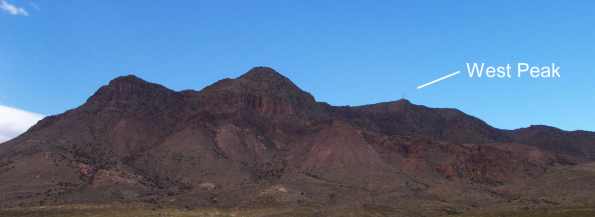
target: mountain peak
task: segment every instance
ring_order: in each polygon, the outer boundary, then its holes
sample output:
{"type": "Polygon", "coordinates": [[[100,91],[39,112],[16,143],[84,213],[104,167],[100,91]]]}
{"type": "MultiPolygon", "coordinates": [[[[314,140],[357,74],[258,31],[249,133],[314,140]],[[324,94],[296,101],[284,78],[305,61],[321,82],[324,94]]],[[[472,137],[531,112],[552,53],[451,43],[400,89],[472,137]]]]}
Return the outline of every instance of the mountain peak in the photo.
{"type": "Polygon", "coordinates": [[[109,102],[113,103],[116,102],[126,102],[127,104],[131,102],[149,101],[153,101],[160,98],[158,97],[164,97],[175,94],[175,92],[161,85],[146,81],[134,75],[118,76],[112,80],[106,85],[102,86],[95,94],[88,99],[88,102],[93,104],[104,105],[109,102]]]}
{"type": "Polygon", "coordinates": [[[270,86],[275,86],[279,85],[284,86],[295,86],[291,81],[291,80],[281,74],[272,68],[268,67],[261,66],[255,67],[250,70],[238,78],[240,80],[261,85],[270,86]]]}
{"type": "Polygon", "coordinates": [[[112,86],[112,87],[116,86],[120,86],[125,85],[125,86],[134,85],[150,85],[151,83],[146,81],[139,77],[133,74],[128,74],[130,75],[119,76],[113,79],[109,82],[107,86],[112,86]]]}
{"type": "Polygon", "coordinates": [[[142,79],[132,74],[128,74],[130,75],[120,76],[113,79],[106,85],[101,88],[100,91],[121,92],[127,93],[136,92],[146,92],[166,90],[170,90],[163,86],[158,84],[149,82],[142,79]]]}
{"type": "Polygon", "coordinates": [[[243,79],[255,80],[270,79],[278,79],[282,78],[286,79],[285,77],[272,68],[264,66],[258,66],[251,69],[247,72],[238,78],[243,79]]]}
{"type": "Polygon", "coordinates": [[[367,111],[384,112],[389,112],[400,111],[404,109],[409,109],[412,107],[419,107],[414,104],[409,101],[409,100],[403,98],[398,100],[373,104],[359,106],[355,107],[358,108],[363,109],[367,111]]]}
{"type": "Polygon", "coordinates": [[[275,95],[283,96],[286,94],[301,94],[305,92],[295,85],[292,81],[275,70],[269,67],[261,67],[255,67],[244,74],[234,79],[223,79],[204,89],[207,92],[225,90],[234,92],[270,94],[275,95]]]}
{"type": "Polygon", "coordinates": [[[286,114],[290,114],[301,113],[314,107],[316,103],[314,98],[308,93],[302,90],[289,79],[270,67],[255,67],[242,75],[234,79],[223,79],[201,90],[202,95],[214,99],[212,100],[226,106],[233,105],[238,109],[244,109],[247,107],[263,113],[286,114]]]}
{"type": "Polygon", "coordinates": [[[410,100],[403,98],[400,99],[396,101],[395,102],[395,103],[408,104],[412,104],[410,100]]]}

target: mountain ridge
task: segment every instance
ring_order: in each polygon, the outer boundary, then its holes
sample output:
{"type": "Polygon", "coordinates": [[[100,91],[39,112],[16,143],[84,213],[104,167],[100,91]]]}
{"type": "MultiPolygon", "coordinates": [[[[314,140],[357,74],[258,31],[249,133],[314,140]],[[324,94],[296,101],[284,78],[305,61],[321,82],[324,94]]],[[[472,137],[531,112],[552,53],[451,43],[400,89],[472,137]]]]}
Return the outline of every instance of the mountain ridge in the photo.
{"type": "MultiPolygon", "coordinates": [[[[437,109],[414,104],[405,99],[362,106],[335,106],[316,101],[314,97],[271,68],[257,67],[238,77],[220,80],[200,90],[175,91],[132,75],[118,77],[102,87],[81,106],[61,114],[45,118],[21,136],[0,145],[0,206],[29,206],[33,204],[51,204],[123,202],[139,202],[194,207],[249,207],[318,205],[323,206],[384,206],[409,210],[414,203],[429,203],[436,207],[428,210],[429,215],[441,214],[450,207],[466,210],[514,200],[516,204],[527,205],[526,201],[538,200],[535,195],[518,195],[513,189],[537,187],[549,173],[565,168],[584,165],[595,160],[595,133],[560,131],[554,128],[534,127],[511,130],[497,129],[481,120],[456,109],[437,109]],[[25,184],[21,180],[32,180],[25,184]]],[[[562,198],[548,198],[558,203],[573,203],[579,199],[569,194],[562,198]]],[[[531,206],[548,206],[546,202],[538,202],[531,206]]]]}

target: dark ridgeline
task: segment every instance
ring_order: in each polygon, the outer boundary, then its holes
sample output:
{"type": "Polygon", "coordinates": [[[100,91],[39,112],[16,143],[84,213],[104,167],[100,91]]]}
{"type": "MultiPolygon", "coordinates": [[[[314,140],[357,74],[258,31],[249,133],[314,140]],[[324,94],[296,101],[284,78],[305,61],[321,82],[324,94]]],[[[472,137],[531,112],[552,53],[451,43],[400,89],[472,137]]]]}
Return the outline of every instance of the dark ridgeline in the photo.
{"type": "Polygon", "coordinates": [[[536,126],[510,131],[493,128],[481,120],[454,109],[437,109],[413,104],[405,100],[353,107],[338,107],[315,101],[314,97],[271,68],[257,67],[237,78],[221,80],[199,91],[190,90],[177,92],[131,75],[117,78],[101,88],[81,106],[62,114],[45,118],[19,137],[0,145],[0,206],[78,203],[97,203],[121,201],[154,203],[196,207],[264,207],[287,206],[358,207],[383,207],[420,213],[436,214],[497,204],[518,204],[535,206],[593,201],[593,176],[579,176],[576,181],[552,190],[551,184],[565,179],[550,172],[566,168],[570,171],[590,166],[595,157],[595,133],[582,131],[568,132],[545,126],[536,126]],[[422,212],[419,203],[428,204],[422,212]]]}

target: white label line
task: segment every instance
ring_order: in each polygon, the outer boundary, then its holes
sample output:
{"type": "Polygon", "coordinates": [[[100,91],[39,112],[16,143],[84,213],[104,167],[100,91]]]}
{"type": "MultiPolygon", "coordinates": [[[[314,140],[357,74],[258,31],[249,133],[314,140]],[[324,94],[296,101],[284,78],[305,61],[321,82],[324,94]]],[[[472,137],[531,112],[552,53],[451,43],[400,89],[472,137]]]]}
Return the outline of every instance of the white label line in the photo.
{"type": "Polygon", "coordinates": [[[460,73],[460,71],[457,71],[452,73],[439,78],[427,83],[421,85],[417,87],[417,89],[421,89],[428,86],[436,83],[446,79],[454,76],[460,73]]]}

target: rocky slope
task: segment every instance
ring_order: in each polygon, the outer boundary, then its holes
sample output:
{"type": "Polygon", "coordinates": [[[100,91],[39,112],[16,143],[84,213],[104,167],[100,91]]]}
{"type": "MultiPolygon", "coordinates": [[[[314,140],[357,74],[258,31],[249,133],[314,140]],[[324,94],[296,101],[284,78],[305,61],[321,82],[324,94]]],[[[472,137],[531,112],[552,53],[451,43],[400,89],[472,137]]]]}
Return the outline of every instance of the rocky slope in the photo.
{"type": "Polygon", "coordinates": [[[440,215],[501,204],[513,204],[517,206],[547,206],[573,200],[573,192],[584,191],[593,176],[585,176],[562,194],[540,194],[535,192],[547,191],[545,179],[552,180],[552,172],[586,165],[595,159],[595,133],[582,131],[568,132],[549,127],[537,126],[511,131],[497,129],[456,109],[436,109],[413,104],[406,100],[354,107],[337,107],[315,101],[314,97],[299,88],[288,79],[270,68],[258,67],[237,78],[221,80],[199,91],[174,91],[131,75],[117,78],[101,88],[81,106],[62,114],[45,118],[23,135],[0,145],[0,206],[26,206],[44,204],[126,202],[141,202],[191,207],[259,207],[282,206],[345,207],[379,207],[427,215],[440,215]],[[529,188],[532,194],[518,194],[529,188]]]}

